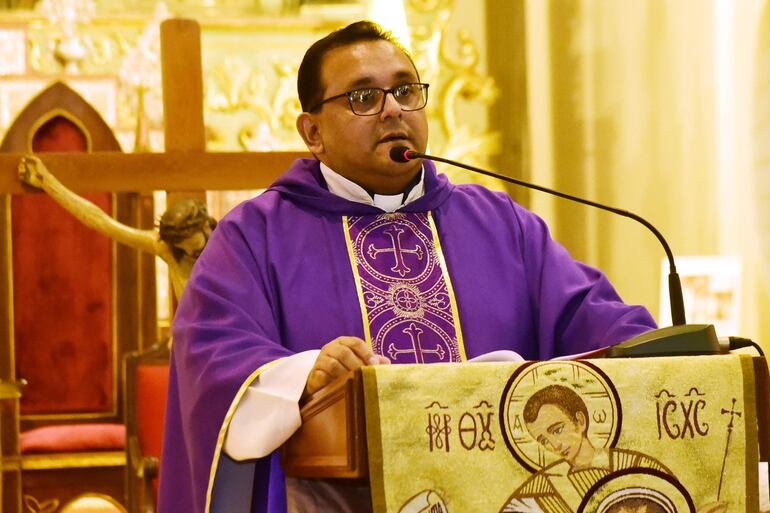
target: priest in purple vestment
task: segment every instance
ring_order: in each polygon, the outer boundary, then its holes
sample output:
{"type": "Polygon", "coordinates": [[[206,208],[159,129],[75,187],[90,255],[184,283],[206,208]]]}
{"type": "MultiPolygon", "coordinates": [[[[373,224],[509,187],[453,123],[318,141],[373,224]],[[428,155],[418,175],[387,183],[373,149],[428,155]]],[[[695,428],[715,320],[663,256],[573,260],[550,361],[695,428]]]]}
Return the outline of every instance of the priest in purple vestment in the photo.
{"type": "Polygon", "coordinates": [[[285,480],[274,451],[299,424],[298,401],[351,369],[370,364],[459,362],[496,350],[513,350],[527,359],[546,359],[618,343],[656,326],[644,307],[625,305],[601,272],[576,261],[551,237],[543,221],[502,194],[474,185],[453,185],[428,161],[393,162],[388,154],[394,146],[407,146],[423,153],[427,147],[428,127],[425,111],[429,91],[404,48],[371,22],[357,22],[318,41],[307,52],[299,69],[298,90],[303,111],[296,126],[315,159],[298,160],[263,194],[236,207],[221,220],[195,266],[176,313],[160,485],[159,513],[328,511],[330,506],[287,503],[285,480]]]}

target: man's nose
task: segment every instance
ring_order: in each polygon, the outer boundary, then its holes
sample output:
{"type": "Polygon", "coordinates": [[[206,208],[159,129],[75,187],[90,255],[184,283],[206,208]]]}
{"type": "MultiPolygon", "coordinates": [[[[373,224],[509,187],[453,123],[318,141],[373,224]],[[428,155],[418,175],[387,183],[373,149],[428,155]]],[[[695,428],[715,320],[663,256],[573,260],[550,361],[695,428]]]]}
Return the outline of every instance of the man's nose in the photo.
{"type": "Polygon", "coordinates": [[[402,110],[400,103],[396,99],[392,92],[388,92],[385,96],[384,104],[382,113],[381,113],[383,117],[401,116],[402,110]]]}

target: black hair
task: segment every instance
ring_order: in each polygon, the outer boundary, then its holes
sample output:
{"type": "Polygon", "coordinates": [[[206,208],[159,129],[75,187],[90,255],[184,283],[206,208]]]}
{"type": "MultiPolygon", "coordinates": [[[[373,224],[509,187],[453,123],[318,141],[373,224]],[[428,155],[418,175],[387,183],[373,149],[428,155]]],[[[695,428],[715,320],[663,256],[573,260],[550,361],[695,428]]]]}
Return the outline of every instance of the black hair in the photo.
{"type": "Polygon", "coordinates": [[[307,112],[322,100],[324,86],[321,82],[321,70],[323,58],[330,50],[364,41],[375,41],[382,40],[392,44],[404,52],[414,67],[414,63],[409,53],[390,32],[384,31],[381,26],[371,21],[363,20],[351,24],[335,31],[317,41],[306,51],[298,71],[297,87],[299,100],[303,111],[307,112]]]}

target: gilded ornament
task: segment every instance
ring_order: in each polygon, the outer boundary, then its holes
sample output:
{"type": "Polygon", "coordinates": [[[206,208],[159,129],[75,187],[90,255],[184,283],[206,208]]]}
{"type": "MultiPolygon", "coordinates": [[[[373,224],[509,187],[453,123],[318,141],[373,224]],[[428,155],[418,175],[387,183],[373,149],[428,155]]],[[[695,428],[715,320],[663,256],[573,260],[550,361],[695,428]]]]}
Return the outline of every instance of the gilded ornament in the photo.
{"type": "Polygon", "coordinates": [[[210,73],[210,78],[207,82],[205,105],[208,110],[234,116],[240,113],[246,112],[257,120],[243,123],[238,127],[236,137],[239,147],[247,151],[264,151],[296,148],[300,145],[295,133],[294,122],[301,109],[296,96],[295,87],[296,67],[282,62],[274,62],[272,66],[273,73],[260,72],[241,59],[228,57],[210,73]]]}
{"type": "Polygon", "coordinates": [[[28,513],[52,513],[56,511],[60,503],[59,499],[51,499],[41,502],[31,495],[24,495],[23,498],[24,504],[28,513]]]}
{"type": "Polygon", "coordinates": [[[492,105],[499,97],[499,90],[493,78],[478,71],[479,52],[469,32],[463,28],[457,32],[454,51],[447,42],[449,35],[449,24],[454,8],[454,0],[409,0],[406,5],[417,14],[409,19],[424,19],[425,23],[417,23],[412,28],[415,63],[422,73],[423,79],[433,85],[431,89],[436,91],[435,101],[429,102],[428,108],[433,125],[438,125],[440,136],[433,138],[433,151],[449,158],[475,163],[500,151],[500,132],[480,132],[467,124],[458,121],[458,110],[465,104],[478,104],[484,107],[492,105]]]}

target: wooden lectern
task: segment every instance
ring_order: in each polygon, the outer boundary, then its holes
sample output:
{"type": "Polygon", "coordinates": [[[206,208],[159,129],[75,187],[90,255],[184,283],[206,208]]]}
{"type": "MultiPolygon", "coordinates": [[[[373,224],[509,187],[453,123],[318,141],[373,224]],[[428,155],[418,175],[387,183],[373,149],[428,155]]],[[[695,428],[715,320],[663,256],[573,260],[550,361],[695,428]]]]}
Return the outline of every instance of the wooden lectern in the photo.
{"type": "Polygon", "coordinates": [[[302,427],[283,445],[281,460],[286,476],[304,478],[336,478],[355,479],[368,477],[368,466],[363,384],[361,370],[347,374],[313,395],[301,410],[302,427]]]}

